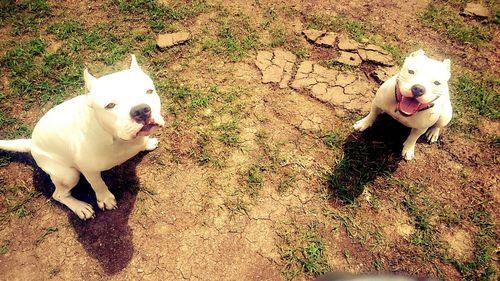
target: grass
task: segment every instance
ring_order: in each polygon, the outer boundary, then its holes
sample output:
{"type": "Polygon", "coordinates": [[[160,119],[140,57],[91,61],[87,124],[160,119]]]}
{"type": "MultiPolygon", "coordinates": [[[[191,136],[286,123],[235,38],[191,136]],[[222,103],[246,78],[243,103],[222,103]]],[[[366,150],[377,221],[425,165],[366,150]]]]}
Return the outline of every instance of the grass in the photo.
{"type": "Polygon", "coordinates": [[[45,228],[43,233],[35,240],[35,244],[38,245],[42,243],[45,239],[49,235],[58,231],[58,228],[56,227],[47,227],[49,228],[45,228]]]}
{"type": "Polygon", "coordinates": [[[320,15],[310,15],[306,16],[306,27],[309,29],[314,29],[331,31],[338,32],[345,32],[349,34],[352,38],[359,42],[361,42],[365,40],[367,36],[367,32],[364,23],[356,20],[350,20],[343,16],[336,16],[332,17],[327,15],[318,14],[320,15]]]}
{"type": "Polygon", "coordinates": [[[500,116],[500,97],[499,93],[500,83],[500,79],[491,77],[467,74],[460,74],[452,84],[454,96],[461,107],[463,111],[473,110],[476,114],[493,119],[498,119],[500,116]]]}
{"type": "Polygon", "coordinates": [[[343,138],[338,132],[333,131],[327,133],[323,136],[322,137],[323,143],[330,148],[338,148],[339,144],[342,142],[343,138]]]}
{"type": "Polygon", "coordinates": [[[283,263],[283,268],[282,273],[285,280],[292,280],[302,272],[311,276],[318,276],[332,270],[326,259],[326,247],[318,230],[318,224],[314,222],[304,226],[300,226],[293,224],[285,226],[278,233],[281,243],[277,245],[280,256],[283,263]]]}
{"type": "Polygon", "coordinates": [[[489,41],[491,39],[488,31],[484,27],[477,23],[471,22],[466,22],[463,18],[458,15],[458,11],[451,8],[451,6],[435,1],[431,1],[427,6],[423,13],[420,14],[420,18],[423,23],[424,24],[434,29],[444,33],[447,37],[461,43],[469,43],[477,45],[483,42],[489,41]]]}
{"type": "Polygon", "coordinates": [[[262,169],[258,166],[253,166],[247,171],[246,176],[246,182],[250,196],[255,197],[258,193],[262,187],[264,182],[264,178],[262,174],[262,169]]]}
{"type": "Polygon", "coordinates": [[[238,12],[233,15],[226,11],[223,11],[218,23],[219,27],[215,37],[216,38],[210,37],[204,40],[201,49],[210,51],[214,55],[220,56],[233,62],[239,61],[246,57],[247,53],[258,45],[258,40],[255,29],[250,26],[248,17],[238,12]]]}
{"type": "Polygon", "coordinates": [[[191,1],[187,4],[175,5],[165,5],[159,1],[151,0],[134,0],[130,1],[126,0],[113,0],[112,3],[117,6],[122,13],[135,17],[139,15],[146,19],[150,28],[155,32],[168,31],[173,31],[170,27],[170,23],[177,21],[186,19],[197,15],[206,11],[210,6],[204,0],[198,1],[191,1]]]}
{"type": "Polygon", "coordinates": [[[222,124],[221,125],[219,129],[220,133],[218,139],[220,141],[227,146],[236,147],[240,145],[242,141],[241,141],[239,136],[240,132],[240,130],[236,121],[237,120],[232,120],[222,124]]]}
{"type": "Polygon", "coordinates": [[[3,241],[0,247],[0,255],[3,255],[7,253],[9,249],[10,241],[11,240],[3,240],[3,241]]]}

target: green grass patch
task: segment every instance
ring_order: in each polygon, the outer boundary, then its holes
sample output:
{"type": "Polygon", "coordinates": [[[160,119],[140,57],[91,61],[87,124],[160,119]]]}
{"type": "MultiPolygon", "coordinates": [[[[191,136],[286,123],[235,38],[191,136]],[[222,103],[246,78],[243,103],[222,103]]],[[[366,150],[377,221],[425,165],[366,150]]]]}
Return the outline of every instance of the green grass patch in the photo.
{"type": "Polygon", "coordinates": [[[478,75],[460,74],[452,84],[454,96],[463,111],[467,111],[471,110],[480,115],[493,119],[498,119],[500,116],[500,97],[499,93],[500,83],[500,79],[489,77],[479,77],[478,75]]]}
{"type": "Polygon", "coordinates": [[[82,34],[84,28],[78,21],[71,19],[68,20],[61,21],[59,22],[55,22],[48,26],[47,31],[49,33],[53,34],[60,40],[67,39],[73,36],[82,34]]]}
{"type": "Polygon", "coordinates": [[[228,12],[222,12],[221,18],[218,21],[220,27],[219,28],[214,38],[208,38],[203,41],[202,49],[210,51],[215,55],[220,56],[233,62],[238,61],[246,57],[248,51],[254,49],[258,44],[258,39],[255,31],[251,26],[248,17],[239,13],[232,15],[228,12]]]}
{"type": "Polygon", "coordinates": [[[218,139],[224,144],[228,146],[235,147],[239,146],[242,142],[239,137],[240,131],[237,124],[236,120],[231,120],[231,121],[221,124],[219,129],[220,133],[218,139]]]}
{"type": "Polygon", "coordinates": [[[21,1],[0,1],[0,24],[11,24],[11,33],[14,35],[20,35],[38,31],[39,26],[41,25],[50,14],[50,8],[46,0],[23,0],[21,1]]]}
{"type": "Polygon", "coordinates": [[[318,276],[332,270],[326,259],[326,248],[323,240],[319,232],[317,223],[311,223],[305,226],[287,225],[282,227],[278,234],[281,241],[277,246],[283,265],[282,273],[285,280],[294,280],[301,272],[311,276],[318,276]]]}
{"type": "Polygon", "coordinates": [[[342,141],[343,141],[343,137],[337,132],[333,131],[331,131],[322,136],[323,143],[329,147],[330,148],[338,148],[342,141]]]}
{"type": "Polygon", "coordinates": [[[279,26],[274,28],[270,30],[271,38],[271,42],[270,44],[272,48],[283,46],[286,40],[286,34],[287,36],[286,30],[283,26],[279,26]]]}
{"type": "Polygon", "coordinates": [[[205,0],[197,1],[189,1],[185,4],[173,5],[167,5],[155,0],[112,0],[111,3],[117,6],[122,13],[135,17],[140,16],[146,20],[150,28],[156,32],[165,31],[174,31],[169,25],[173,22],[187,19],[206,11],[210,6],[205,0]]]}
{"type": "Polygon", "coordinates": [[[425,10],[419,15],[422,22],[426,25],[445,34],[449,38],[461,43],[468,43],[477,44],[488,41],[492,38],[491,37],[486,29],[478,23],[474,22],[467,22],[461,17],[459,15],[458,11],[449,6],[444,3],[436,3],[436,1],[432,1],[427,6],[425,10]]]}

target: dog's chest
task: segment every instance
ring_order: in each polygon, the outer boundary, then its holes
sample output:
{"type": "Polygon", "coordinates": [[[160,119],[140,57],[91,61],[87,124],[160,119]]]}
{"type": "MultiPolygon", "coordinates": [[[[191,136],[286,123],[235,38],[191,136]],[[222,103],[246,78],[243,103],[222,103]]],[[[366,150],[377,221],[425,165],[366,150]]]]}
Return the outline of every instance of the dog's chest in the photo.
{"type": "Polygon", "coordinates": [[[142,142],[132,141],[127,142],[117,142],[110,145],[103,146],[99,147],[94,147],[94,149],[90,150],[86,156],[82,158],[79,162],[86,161],[84,162],[88,162],[80,166],[87,166],[91,163],[91,167],[86,167],[96,170],[101,171],[108,170],[114,167],[123,163],[134,156],[142,150],[143,146],[142,142]]]}

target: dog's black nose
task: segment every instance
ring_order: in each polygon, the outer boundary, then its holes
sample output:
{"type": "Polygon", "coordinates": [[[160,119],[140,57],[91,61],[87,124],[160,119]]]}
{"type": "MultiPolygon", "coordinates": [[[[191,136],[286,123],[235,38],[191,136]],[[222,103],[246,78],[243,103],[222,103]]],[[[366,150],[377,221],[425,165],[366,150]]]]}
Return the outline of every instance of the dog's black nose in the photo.
{"type": "Polygon", "coordinates": [[[140,104],[131,108],[130,113],[131,118],[137,122],[142,123],[144,123],[148,121],[148,120],[151,116],[151,109],[149,105],[145,104],[140,104]]]}
{"type": "Polygon", "coordinates": [[[425,94],[425,89],[422,85],[416,84],[411,87],[412,96],[417,97],[421,96],[425,94]]]}

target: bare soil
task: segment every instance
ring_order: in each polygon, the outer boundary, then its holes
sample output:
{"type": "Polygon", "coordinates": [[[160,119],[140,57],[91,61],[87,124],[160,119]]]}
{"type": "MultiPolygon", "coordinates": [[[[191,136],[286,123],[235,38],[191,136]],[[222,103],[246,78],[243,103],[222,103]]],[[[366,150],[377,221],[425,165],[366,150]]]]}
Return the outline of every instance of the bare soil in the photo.
{"type": "MultiPolygon", "coordinates": [[[[65,207],[50,198],[54,186],[29,155],[13,154],[9,164],[0,168],[0,183],[3,189],[0,195],[0,245],[7,249],[0,256],[1,280],[312,280],[316,274],[291,267],[284,253],[291,249],[303,250],[301,246],[313,232],[324,246],[322,256],[330,271],[363,272],[389,272],[459,281],[462,275],[453,264],[445,261],[445,255],[459,261],[474,260],[480,227],[466,219],[478,209],[486,212],[494,223],[499,221],[498,183],[500,174],[498,142],[499,120],[481,119],[479,129],[470,136],[453,127],[445,131],[437,144],[417,143],[415,160],[407,162],[401,159],[400,150],[408,130],[388,118],[383,118],[365,134],[354,133],[350,126],[368,110],[366,104],[379,85],[366,73],[374,69],[374,65],[365,65],[358,71],[344,70],[361,84],[351,91],[360,91],[355,108],[319,98],[309,89],[292,88],[291,82],[281,88],[277,83],[262,84],[262,73],[255,63],[258,50],[252,51],[240,61],[231,62],[201,50],[195,42],[143,60],[145,70],[156,68],[156,78],[173,77],[193,89],[204,89],[216,84],[223,89],[238,88],[243,93],[230,106],[237,108],[240,145],[234,146],[223,145],[214,134],[208,149],[214,160],[206,164],[199,161],[202,151],[199,131],[210,131],[234,118],[228,111],[208,107],[197,112],[193,120],[184,119],[176,126],[166,126],[158,135],[161,144],[155,151],[140,154],[122,165],[104,173],[104,179],[118,200],[118,210],[97,211],[95,220],[81,221],[65,207]],[[328,175],[339,172],[338,164],[341,157],[350,157],[355,163],[345,177],[356,176],[365,169],[369,174],[361,178],[363,190],[348,190],[355,199],[355,203],[347,203],[328,185],[328,175]],[[429,221],[437,248],[415,244],[414,237],[420,231],[414,215],[405,202],[415,200],[422,210],[430,214],[429,221]],[[8,202],[23,202],[30,215],[20,217],[12,212],[8,202]],[[324,143],[325,136],[333,132],[340,137],[334,148],[324,143]],[[256,166],[261,183],[250,182],[249,175],[256,166]],[[364,155],[355,154],[359,146],[367,149],[364,155]],[[155,60],[164,63],[159,71],[155,60]]],[[[271,8],[279,12],[277,21],[300,40],[298,44],[310,53],[308,60],[319,63],[335,56],[337,50],[314,46],[299,33],[305,28],[307,15],[340,15],[363,22],[408,52],[416,45],[423,46],[430,55],[439,59],[450,58],[454,64],[476,71],[498,72],[498,38],[479,49],[444,41],[439,33],[421,24],[416,15],[426,7],[426,1],[216,1],[217,7],[247,15],[259,38],[270,38],[269,31],[260,28],[271,8]],[[295,12],[283,16],[287,9],[295,12]]],[[[106,4],[99,1],[49,1],[55,13],[76,18],[88,25],[121,15],[116,10],[107,10],[106,4]]],[[[216,11],[210,11],[178,24],[179,29],[190,31],[195,39],[201,37],[216,21],[216,11]]],[[[74,192],[77,197],[95,205],[95,196],[83,177],[74,192]]],[[[11,113],[33,126],[44,110],[36,107],[27,113],[19,110],[11,113]]],[[[165,118],[171,123],[178,119],[170,113],[173,101],[164,99],[165,118]]],[[[1,40],[12,40],[10,33],[1,31],[1,40]]],[[[293,70],[294,74],[305,59],[298,58],[293,70]]],[[[496,271],[491,280],[498,278],[498,264],[493,261],[496,271]]],[[[274,48],[263,46],[259,51],[273,52],[274,48]]],[[[124,57],[118,68],[126,64],[129,57],[124,57]]],[[[499,233],[495,223],[490,230],[499,233]]]]}

